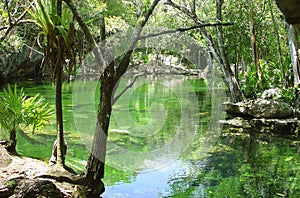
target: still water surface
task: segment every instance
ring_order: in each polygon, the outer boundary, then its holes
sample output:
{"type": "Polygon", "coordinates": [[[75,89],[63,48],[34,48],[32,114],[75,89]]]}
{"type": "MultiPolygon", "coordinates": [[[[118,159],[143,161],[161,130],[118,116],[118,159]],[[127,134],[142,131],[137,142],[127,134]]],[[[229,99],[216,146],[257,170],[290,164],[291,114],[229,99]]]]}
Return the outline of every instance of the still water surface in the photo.
{"type": "MultiPolygon", "coordinates": [[[[147,197],[151,198],[160,197],[298,197],[300,193],[300,168],[299,143],[296,138],[292,140],[267,134],[254,133],[254,129],[244,134],[231,129],[221,132],[221,126],[216,122],[224,117],[219,105],[226,100],[225,93],[221,85],[201,79],[169,76],[145,76],[139,78],[133,86],[114,104],[109,132],[105,174],[106,193],[102,194],[104,198],[119,197],[147,197]]],[[[99,87],[95,81],[78,81],[63,85],[63,101],[65,138],[68,142],[67,165],[79,172],[83,171],[92,141],[95,124],[98,96],[96,91],[99,87]]],[[[26,134],[18,134],[18,150],[21,154],[47,160],[51,154],[51,147],[55,137],[55,125],[54,118],[52,124],[33,135],[27,129],[26,134]]],[[[27,95],[33,95],[39,93],[51,103],[55,103],[54,87],[49,82],[27,82],[22,84],[27,95]]],[[[115,95],[119,94],[130,82],[132,78],[126,77],[120,82],[120,86],[115,95]]]]}

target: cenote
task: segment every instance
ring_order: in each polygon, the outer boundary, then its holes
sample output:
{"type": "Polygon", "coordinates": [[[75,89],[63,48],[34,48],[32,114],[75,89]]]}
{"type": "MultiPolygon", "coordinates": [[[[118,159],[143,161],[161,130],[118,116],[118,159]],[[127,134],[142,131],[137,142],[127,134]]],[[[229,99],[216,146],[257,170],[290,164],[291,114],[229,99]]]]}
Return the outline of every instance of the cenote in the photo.
{"type": "MultiPolygon", "coordinates": [[[[223,130],[218,121],[225,116],[219,105],[226,100],[224,88],[222,84],[192,77],[172,76],[158,76],[151,75],[139,77],[133,86],[124,93],[114,105],[109,132],[104,183],[107,191],[101,196],[105,198],[120,197],[144,197],[148,198],[165,197],[300,197],[300,148],[298,139],[258,133],[253,128],[243,132],[228,128],[223,130]]],[[[97,82],[90,80],[76,80],[68,84],[63,84],[63,102],[65,138],[68,144],[66,164],[79,173],[84,169],[93,136],[96,116],[98,95],[96,91],[98,87],[97,82]]],[[[52,145],[56,137],[55,126],[55,118],[51,124],[33,134],[29,131],[18,133],[18,152],[23,155],[41,159],[46,161],[50,158],[52,145]]],[[[39,92],[50,103],[55,104],[55,88],[47,81],[28,81],[22,84],[27,95],[33,95],[39,92]]],[[[129,76],[123,78],[116,93],[117,96],[133,79],[129,76]]]]}

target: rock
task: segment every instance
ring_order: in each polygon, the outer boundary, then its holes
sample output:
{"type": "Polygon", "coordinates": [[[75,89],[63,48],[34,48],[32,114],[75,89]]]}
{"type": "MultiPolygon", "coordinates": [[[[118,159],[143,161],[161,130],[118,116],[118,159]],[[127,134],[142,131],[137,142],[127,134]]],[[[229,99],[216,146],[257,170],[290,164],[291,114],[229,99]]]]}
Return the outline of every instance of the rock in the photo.
{"type": "Polygon", "coordinates": [[[72,198],[86,198],[86,194],[87,194],[85,187],[81,185],[75,185],[75,187],[72,193],[72,198]]]}
{"type": "Polygon", "coordinates": [[[273,88],[271,89],[265,90],[262,94],[261,98],[264,99],[278,99],[281,95],[281,90],[278,88],[273,88]]]}
{"type": "Polygon", "coordinates": [[[2,168],[8,166],[11,162],[12,160],[6,149],[0,144],[0,168],[2,168]]]}
{"type": "Polygon", "coordinates": [[[258,118],[289,118],[293,116],[293,109],[289,104],[284,102],[279,102],[274,100],[256,99],[258,100],[250,101],[248,104],[248,115],[258,118]]]}
{"type": "Polygon", "coordinates": [[[252,100],[245,102],[240,102],[236,103],[226,102],[222,104],[222,108],[227,114],[240,117],[247,118],[255,117],[256,118],[291,118],[293,115],[293,109],[288,103],[271,100],[262,99],[260,98],[261,99],[252,100]]]}
{"type": "Polygon", "coordinates": [[[14,194],[9,198],[33,197],[53,197],[62,198],[65,196],[57,187],[53,182],[49,180],[39,179],[25,179],[20,181],[19,181],[16,188],[15,187],[14,194]]]}
{"type": "Polygon", "coordinates": [[[230,102],[224,102],[221,107],[223,111],[226,111],[226,113],[234,116],[239,116],[243,117],[248,116],[248,108],[247,103],[243,102],[234,103],[230,102]]]}
{"type": "Polygon", "coordinates": [[[228,125],[232,127],[237,127],[247,129],[247,128],[251,128],[251,126],[248,122],[248,121],[240,117],[235,117],[235,118],[227,120],[221,120],[218,122],[224,125],[228,125]]]}
{"type": "Polygon", "coordinates": [[[43,57],[43,55],[42,54],[37,52],[37,50],[31,50],[29,47],[25,46],[19,51],[14,52],[10,55],[2,55],[0,58],[0,76],[5,79],[15,78],[20,77],[24,77],[41,76],[42,72],[41,65],[43,57]]]}
{"type": "Polygon", "coordinates": [[[262,118],[258,119],[259,118],[254,118],[250,120],[249,121],[250,125],[254,127],[257,130],[264,133],[268,133],[269,132],[284,135],[295,135],[296,132],[297,134],[297,128],[300,126],[300,122],[298,120],[294,119],[266,119],[262,118]]]}

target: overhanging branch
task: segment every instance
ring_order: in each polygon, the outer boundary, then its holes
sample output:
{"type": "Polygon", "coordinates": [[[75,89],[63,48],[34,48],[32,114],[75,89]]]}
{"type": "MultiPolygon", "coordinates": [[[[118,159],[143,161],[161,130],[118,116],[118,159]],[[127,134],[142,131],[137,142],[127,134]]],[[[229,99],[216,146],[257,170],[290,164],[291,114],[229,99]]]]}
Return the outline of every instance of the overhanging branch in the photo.
{"type": "Polygon", "coordinates": [[[129,83],[118,96],[114,97],[112,101],[112,105],[125,93],[128,89],[132,87],[138,77],[144,75],[145,73],[146,72],[142,72],[142,73],[134,75],[134,77],[132,81],[131,83],[130,81],[130,85],[129,83]]]}
{"type": "Polygon", "coordinates": [[[147,38],[160,36],[162,35],[175,33],[188,31],[191,30],[205,27],[222,26],[227,26],[232,25],[235,23],[231,23],[227,22],[229,23],[209,23],[205,24],[197,25],[191,27],[185,28],[177,28],[172,30],[168,30],[156,33],[146,34],[148,35],[140,36],[138,39],[140,40],[147,39],[147,38]]]}
{"type": "Polygon", "coordinates": [[[26,14],[27,12],[28,11],[24,11],[16,20],[17,21],[13,23],[9,23],[11,24],[7,26],[2,26],[0,27],[0,31],[4,30],[5,28],[6,30],[4,34],[0,39],[0,43],[8,36],[10,32],[13,28],[15,26],[24,21],[22,21],[22,20],[26,14]]]}

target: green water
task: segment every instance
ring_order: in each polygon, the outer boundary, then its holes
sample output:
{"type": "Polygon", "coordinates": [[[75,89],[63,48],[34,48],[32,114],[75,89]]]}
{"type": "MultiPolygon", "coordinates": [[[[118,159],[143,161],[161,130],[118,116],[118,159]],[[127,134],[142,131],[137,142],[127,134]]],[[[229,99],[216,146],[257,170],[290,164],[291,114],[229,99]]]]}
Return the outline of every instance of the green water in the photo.
{"type": "MultiPolygon", "coordinates": [[[[183,197],[300,197],[300,170],[299,143],[296,138],[292,140],[267,134],[255,133],[253,128],[247,133],[239,133],[229,129],[221,133],[221,126],[216,121],[224,116],[219,106],[226,98],[222,84],[194,78],[188,78],[177,76],[145,76],[138,79],[133,87],[127,90],[123,96],[114,104],[108,138],[105,176],[106,192],[102,195],[107,198],[116,197],[183,197]]],[[[99,86],[95,81],[78,81],[63,85],[63,101],[65,137],[68,143],[68,148],[66,161],[67,165],[79,172],[83,171],[93,137],[99,93],[95,93],[99,86]]],[[[50,125],[32,135],[30,129],[24,130],[26,134],[18,133],[18,152],[24,155],[46,160],[50,158],[52,145],[56,135],[54,118],[50,125]]],[[[30,81],[22,83],[28,96],[39,93],[50,103],[55,104],[55,88],[48,82],[37,82],[30,81]]],[[[120,83],[116,96],[130,83],[131,77],[125,77],[120,83]]],[[[5,133],[1,131],[1,136],[5,138],[5,133]]]]}

